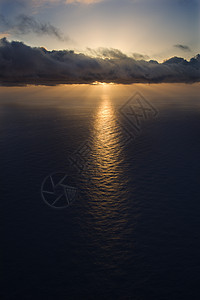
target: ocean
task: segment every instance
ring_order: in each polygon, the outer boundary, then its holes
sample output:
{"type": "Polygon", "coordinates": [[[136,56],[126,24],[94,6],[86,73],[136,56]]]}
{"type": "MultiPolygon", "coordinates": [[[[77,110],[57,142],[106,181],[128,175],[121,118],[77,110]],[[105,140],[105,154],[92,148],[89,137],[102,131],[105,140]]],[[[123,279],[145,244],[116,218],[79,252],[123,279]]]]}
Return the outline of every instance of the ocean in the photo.
{"type": "Polygon", "coordinates": [[[145,300],[150,299],[199,299],[200,265],[200,114],[200,88],[199,84],[144,84],[122,85],[109,84],[5,87],[0,87],[0,156],[1,162],[0,183],[3,231],[2,238],[2,278],[1,299],[119,299],[145,300]]]}

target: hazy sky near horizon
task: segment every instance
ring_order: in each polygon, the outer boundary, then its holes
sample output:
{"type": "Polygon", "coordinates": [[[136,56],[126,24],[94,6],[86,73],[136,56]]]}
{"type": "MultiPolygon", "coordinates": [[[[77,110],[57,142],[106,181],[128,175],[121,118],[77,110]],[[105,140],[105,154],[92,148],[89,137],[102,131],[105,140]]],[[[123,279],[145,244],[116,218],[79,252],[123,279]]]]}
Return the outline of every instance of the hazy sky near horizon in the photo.
{"type": "Polygon", "coordinates": [[[31,46],[41,46],[45,47],[49,50],[56,49],[73,49],[77,51],[86,51],[88,48],[95,49],[99,47],[108,48],[115,48],[129,55],[133,53],[144,55],[145,58],[155,59],[159,61],[174,56],[180,56],[188,59],[200,52],[200,41],[199,37],[200,27],[200,0],[95,0],[80,0],[76,1],[70,0],[0,0],[0,37],[7,36],[8,40],[15,40],[22,41],[31,46]]]}

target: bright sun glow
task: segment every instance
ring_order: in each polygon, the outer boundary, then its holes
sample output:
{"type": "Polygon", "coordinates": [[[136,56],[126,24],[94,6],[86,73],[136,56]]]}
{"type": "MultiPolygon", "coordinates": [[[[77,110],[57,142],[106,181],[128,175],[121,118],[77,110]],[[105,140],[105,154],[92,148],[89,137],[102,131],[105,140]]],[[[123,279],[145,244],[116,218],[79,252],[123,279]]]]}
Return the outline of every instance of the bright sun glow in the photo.
{"type": "Polygon", "coordinates": [[[103,85],[104,86],[108,85],[112,85],[115,83],[111,82],[109,83],[96,81],[91,84],[93,85],[103,85]]]}

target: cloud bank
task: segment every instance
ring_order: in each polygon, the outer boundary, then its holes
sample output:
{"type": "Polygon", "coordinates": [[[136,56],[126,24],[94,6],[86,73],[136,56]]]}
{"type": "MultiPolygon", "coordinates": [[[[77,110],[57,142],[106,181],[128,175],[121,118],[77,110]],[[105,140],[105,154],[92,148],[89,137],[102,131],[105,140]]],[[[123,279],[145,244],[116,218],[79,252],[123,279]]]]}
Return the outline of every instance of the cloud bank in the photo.
{"type": "Polygon", "coordinates": [[[143,83],[178,82],[184,82],[191,83],[200,81],[200,54],[188,61],[182,58],[174,57],[162,63],[155,61],[136,60],[132,57],[127,56],[118,50],[112,49],[104,49],[104,57],[94,57],[68,50],[56,51],[48,51],[43,48],[33,48],[20,42],[15,41],[9,42],[6,38],[0,39],[0,85],[7,85],[37,84],[54,85],[64,83],[92,83],[96,81],[103,82],[110,82],[127,84],[139,82],[143,83]]]}

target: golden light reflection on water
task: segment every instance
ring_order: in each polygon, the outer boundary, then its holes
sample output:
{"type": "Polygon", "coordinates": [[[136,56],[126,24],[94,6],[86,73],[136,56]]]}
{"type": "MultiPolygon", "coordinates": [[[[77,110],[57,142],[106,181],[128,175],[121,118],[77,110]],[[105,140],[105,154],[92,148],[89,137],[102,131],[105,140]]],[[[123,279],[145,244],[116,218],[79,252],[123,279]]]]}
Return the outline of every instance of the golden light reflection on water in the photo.
{"type": "Polygon", "coordinates": [[[94,138],[93,139],[94,144],[93,153],[94,162],[97,168],[103,176],[106,176],[115,170],[119,164],[119,158],[121,150],[118,145],[119,145],[119,140],[118,131],[119,129],[116,123],[114,110],[111,103],[110,99],[108,95],[102,95],[102,101],[95,117],[93,131],[94,138]]]}
{"type": "Polygon", "coordinates": [[[101,188],[104,187],[104,193],[113,192],[115,191],[117,181],[120,181],[120,169],[119,167],[123,156],[121,146],[120,148],[119,131],[120,130],[116,119],[115,112],[111,102],[110,98],[107,94],[103,94],[101,98],[101,102],[94,119],[93,130],[93,146],[92,155],[93,165],[96,171],[95,175],[99,182],[101,179],[101,188]]]}
{"type": "MultiPolygon", "coordinates": [[[[99,251],[103,251],[102,255],[106,255],[112,260],[111,255],[119,241],[121,241],[126,233],[125,229],[127,222],[127,205],[125,204],[126,200],[126,177],[124,173],[124,157],[123,150],[120,145],[120,129],[116,119],[115,111],[110,98],[108,94],[102,93],[100,104],[94,117],[92,137],[93,143],[91,168],[88,175],[90,176],[91,182],[89,189],[90,198],[88,203],[89,207],[88,211],[93,220],[92,224],[88,219],[89,232],[93,231],[92,235],[95,237],[94,243],[99,244],[99,251]]],[[[112,262],[110,261],[108,266],[112,266],[112,262]]]]}

